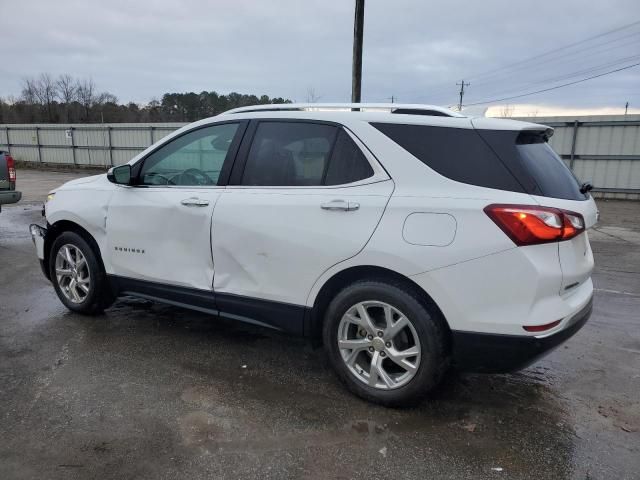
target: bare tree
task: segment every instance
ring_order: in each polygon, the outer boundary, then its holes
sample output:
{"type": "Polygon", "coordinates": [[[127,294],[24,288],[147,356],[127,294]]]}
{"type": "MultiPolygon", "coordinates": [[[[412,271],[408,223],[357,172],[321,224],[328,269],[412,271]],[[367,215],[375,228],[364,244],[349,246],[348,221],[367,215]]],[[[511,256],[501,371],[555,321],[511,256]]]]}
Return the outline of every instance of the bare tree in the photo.
{"type": "Polygon", "coordinates": [[[76,100],[77,96],[77,88],[76,83],[72,76],[68,74],[61,74],[56,81],[56,90],[57,98],[63,103],[71,103],[76,100]]]}
{"type": "Polygon", "coordinates": [[[514,112],[514,107],[511,105],[507,104],[503,106],[502,105],[501,113],[500,117],[505,118],[510,118],[512,117],[514,112]]]}
{"type": "Polygon", "coordinates": [[[25,102],[40,105],[45,111],[49,122],[53,122],[53,104],[56,98],[56,85],[51,75],[47,73],[42,73],[38,78],[27,78],[23,79],[23,84],[22,95],[25,102]]]}
{"type": "Polygon", "coordinates": [[[77,98],[77,87],[74,79],[68,74],[61,74],[56,81],[56,89],[57,97],[64,106],[65,112],[66,122],[70,122],[70,109],[71,105],[77,98]]]}
{"type": "Polygon", "coordinates": [[[22,83],[22,89],[21,96],[23,101],[28,104],[40,104],[39,94],[37,92],[38,89],[35,78],[23,78],[22,83]]]}
{"type": "Polygon", "coordinates": [[[96,103],[95,85],[92,79],[88,78],[89,79],[77,80],[76,85],[77,98],[79,102],[82,106],[84,110],[85,116],[84,120],[88,122],[90,115],[90,109],[96,103]]]}
{"type": "Polygon", "coordinates": [[[93,103],[100,105],[104,104],[109,103],[117,104],[118,100],[116,96],[108,92],[102,92],[95,98],[95,102],[93,103]]]}
{"type": "Polygon", "coordinates": [[[308,103],[316,103],[321,97],[321,95],[317,95],[315,90],[312,86],[307,88],[306,101],[308,103]]]}

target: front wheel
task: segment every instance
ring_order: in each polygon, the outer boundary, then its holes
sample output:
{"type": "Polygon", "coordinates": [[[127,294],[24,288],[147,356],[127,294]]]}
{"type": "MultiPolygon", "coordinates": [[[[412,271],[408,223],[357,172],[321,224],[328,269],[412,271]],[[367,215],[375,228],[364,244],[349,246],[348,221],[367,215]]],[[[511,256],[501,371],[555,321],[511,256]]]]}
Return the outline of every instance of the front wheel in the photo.
{"type": "Polygon", "coordinates": [[[56,238],[51,248],[50,263],[50,277],[59,298],[67,308],[78,313],[89,314],[100,313],[113,302],[113,296],[109,287],[104,270],[94,250],[85,239],[76,233],[68,231],[63,233],[56,238]]]}
{"type": "Polygon", "coordinates": [[[339,377],[353,393],[370,401],[388,406],[408,406],[418,403],[437,385],[448,365],[448,355],[444,322],[438,309],[433,305],[425,305],[401,285],[374,281],[362,281],[345,288],[334,298],[326,312],[323,334],[324,345],[333,367],[339,377]]]}

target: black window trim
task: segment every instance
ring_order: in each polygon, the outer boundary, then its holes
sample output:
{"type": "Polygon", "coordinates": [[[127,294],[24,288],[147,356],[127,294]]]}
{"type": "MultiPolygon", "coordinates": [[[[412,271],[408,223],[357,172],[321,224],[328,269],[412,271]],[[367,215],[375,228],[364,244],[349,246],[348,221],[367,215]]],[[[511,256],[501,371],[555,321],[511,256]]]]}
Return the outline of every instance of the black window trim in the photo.
{"type": "MultiPolygon", "coordinates": [[[[391,178],[387,171],[363,142],[349,129],[341,123],[324,120],[289,118],[277,118],[270,118],[250,119],[234,162],[227,186],[243,189],[333,189],[375,183],[387,180],[391,178]],[[282,123],[308,123],[336,127],[336,130],[328,157],[331,158],[340,130],[344,130],[360,151],[373,170],[373,175],[368,178],[345,184],[333,185],[318,185],[314,186],[304,185],[274,186],[259,186],[243,185],[242,180],[250,149],[258,127],[261,122],[267,123],[271,122],[282,123]],[[364,145],[366,152],[362,149],[364,145]]],[[[324,183],[330,161],[326,163],[322,179],[324,183]]]]}
{"type": "Polygon", "coordinates": [[[237,119],[239,120],[228,120],[213,122],[195,127],[185,131],[173,137],[159,145],[143,157],[137,160],[132,166],[132,176],[135,180],[132,186],[138,188],[176,188],[183,189],[206,188],[210,189],[213,188],[226,187],[229,182],[229,178],[234,164],[237,158],[240,146],[246,134],[249,120],[237,119]],[[202,129],[218,126],[226,124],[238,124],[238,129],[235,134],[226,156],[216,185],[189,186],[183,185],[144,185],[140,184],[140,176],[144,162],[153,154],[170,143],[186,135],[202,129]]]}

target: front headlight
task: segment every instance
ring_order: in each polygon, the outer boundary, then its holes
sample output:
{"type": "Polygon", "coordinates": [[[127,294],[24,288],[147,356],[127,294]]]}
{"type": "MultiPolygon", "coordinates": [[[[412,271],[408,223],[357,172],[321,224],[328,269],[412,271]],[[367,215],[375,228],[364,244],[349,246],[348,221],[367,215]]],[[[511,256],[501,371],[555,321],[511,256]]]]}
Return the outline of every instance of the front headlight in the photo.
{"type": "Polygon", "coordinates": [[[54,192],[47,194],[47,198],[45,202],[46,203],[54,199],[55,194],[54,192]]]}

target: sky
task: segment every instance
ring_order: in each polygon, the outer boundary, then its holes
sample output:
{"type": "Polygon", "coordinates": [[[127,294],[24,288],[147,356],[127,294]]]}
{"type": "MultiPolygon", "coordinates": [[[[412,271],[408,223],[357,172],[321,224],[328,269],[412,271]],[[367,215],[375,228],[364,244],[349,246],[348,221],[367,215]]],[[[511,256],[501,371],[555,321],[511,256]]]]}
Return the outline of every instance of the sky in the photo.
{"type": "MultiPolygon", "coordinates": [[[[298,101],[345,102],[350,100],[354,0],[168,0],[54,0],[0,0],[0,18],[4,19],[0,49],[0,97],[19,97],[23,79],[44,72],[92,78],[100,90],[114,93],[121,102],[145,103],[167,92],[208,91],[265,94],[298,101]]],[[[428,103],[448,106],[458,103],[459,81],[470,82],[464,97],[464,104],[499,99],[552,87],[640,62],[640,0],[557,0],[553,3],[518,0],[366,0],[364,38],[362,101],[377,102],[428,103]],[[531,59],[550,50],[555,53],[531,59]],[[605,33],[638,22],[609,34],[605,33]]],[[[485,104],[494,112],[507,111],[512,115],[579,113],[624,113],[625,102],[630,102],[629,113],[640,113],[640,65],[613,74],[539,94],[485,104]]]]}

